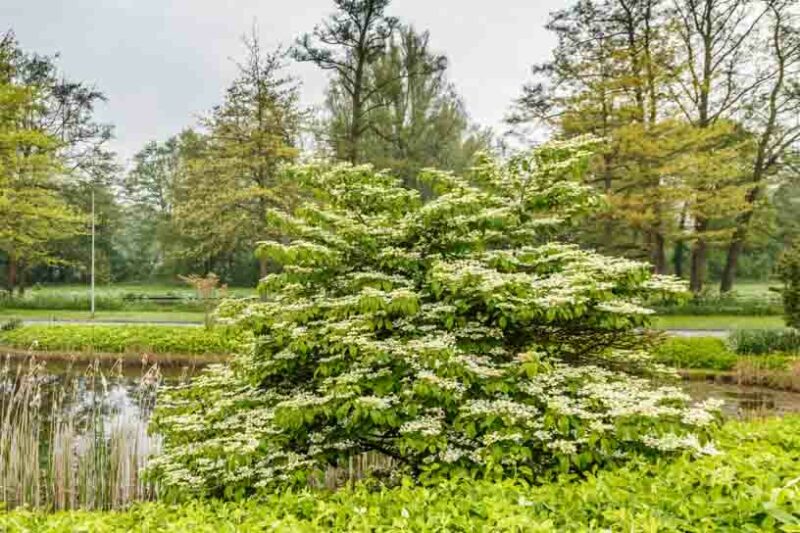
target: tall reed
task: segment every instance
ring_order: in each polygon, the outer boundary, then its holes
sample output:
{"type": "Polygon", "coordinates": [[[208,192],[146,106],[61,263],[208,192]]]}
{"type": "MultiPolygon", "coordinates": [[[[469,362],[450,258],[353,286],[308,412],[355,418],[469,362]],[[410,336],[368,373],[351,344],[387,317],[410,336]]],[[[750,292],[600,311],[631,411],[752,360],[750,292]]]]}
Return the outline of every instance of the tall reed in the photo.
{"type": "Polygon", "coordinates": [[[149,456],[160,451],[160,437],[147,434],[147,422],[162,377],[157,366],[143,366],[132,395],[134,403],[123,392],[129,383],[123,376],[121,360],[109,369],[104,369],[97,360],[81,371],[72,363],[59,375],[48,374],[45,364],[33,357],[19,363],[6,356],[0,375],[0,503],[9,509],[21,505],[50,510],[77,509],[119,509],[135,501],[155,499],[159,488],[152,482],[142,478],[141,473],[149,456]],[[124,401],[122,407],[113,405],[115,399],[124,401]]]}

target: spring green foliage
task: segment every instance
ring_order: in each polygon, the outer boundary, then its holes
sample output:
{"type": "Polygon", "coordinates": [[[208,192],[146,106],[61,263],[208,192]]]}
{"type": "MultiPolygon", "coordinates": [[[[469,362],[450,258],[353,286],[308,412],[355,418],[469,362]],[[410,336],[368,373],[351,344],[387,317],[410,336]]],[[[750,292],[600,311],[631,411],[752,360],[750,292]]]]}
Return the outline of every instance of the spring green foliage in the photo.
{"type": "Polygon", "coordinates": [[[262,243],[259,253],[284,267],[260,283],[265,302],[233,302],[220,308],[220,317],[256,332],[257,344],[228,367],[219,366],[161,398],[154,428],[165,435],[165,453],[151,465],[167,488],[233,496],[264,486],[304,484],[330,466],[343,465],[366,451],[392,458],[398,472],[424,478],[462,474],[532,478],[556,470],[585,471],[637,451],[656,453],[689,449],[701,454],[713,450],[705,435],[714,418],[703,405],[690,406],[688,397],[675,387],[654,388],[643,376],[651,371],[641,327],[647,325],[650,311],[640,305],[645,296],[675,297],[686,289],[680,281],[652,275],[647,264],[603,256],[549,239],[549,235],[596,205],[596,197],[581,182],[593,142],[584,139],[567,143],[554,143],[501,164],[486,158],[463,178],[435,171],[424,174],[438,195],[428,202],[394,178],[366,167],[315,165],[287,168],[288,178],[303,185],[309,201],[291,213],[272,212],[271,221],[287,238],[262,243]]]}
{"type": "Polygon", "coordinates": [[[654,361],[673,367],[683,369],[708,369],[724,371],[733,369],[739,359],[737,355],[730,350],[722,339],[712,338],[669,338],[654,350],[654,361]]]}
{"type": "Polygon", "coordinates": [[[80,214],[89,211],[91,191],[96,195],[98,272],[101,276],[108,271],[117,208],[109,182],[114,171],[113,157],[107,147],[112,127],[96,122],[96,106],[106,98],[92,85],[70,79],[57,64],[57,57],[29,53],[20,49],[12,30],[0,35],[0,185],[0,252],[5,269],[5,284],[10,289],[17,287],[22,291],[29,278],[48,271],[43,266],[58,263],[62,266],[84,261],[88,252],[86,234],[87,220],[80,214]]]}
{"type": "Polygon", "coordinates": [[[49,351],[91,351],[115,353],[138,351],[166,354],[229,354],[239,349],[242,338],[237,334],[222,328],[208,329],[197,327],[180,327],[137,325],[28,325],[8,331],[0,332],[0,344],[23,349],[30,348],[49,351]]]}
{"type": "Polygon", "coordinates": [[[574,531],[599,530],[622,531],[794,531],[800,522],[800,417],[727,424],[716,438],[723,454],[697,460],[686,457],[670,462],[635,461],[623,468],[588,475],[585,480],[568,476],[556,482],[530,487],[512,482],[449,482],[430,487],[404,485],[394,488],[362,487],[331,492],[302,491],[274,493],[239,502],[193,501],[176,506],[164,503],[139,505],[128,511],[113,513],[74,512],[50,514],[20,510],[0,515],[0,528],[12,532],[32,531],[55,532],[78,530],[103,532],[140,530],[147,531],[373,531],[400,530],[425,531],[574,531]]]}
{"type": "MultiPolygon", "coordinates": [[[[764,229],[762,218],[776,185],[792,177],[793,145],[800,131],[795,119],[798,100],[795,71],[800,61],[800,49],[797,45],[798,21],[793,2],[753,2],[746,0],[643,0],[632,2],[617,0],[587,0],[574,2],[552,13],[546,27],[557,39],[550,61],[533,67],[534,81],[526,85],[511,120],[519,125],[551,124],[560,135],[593,134],[609,139],[608,146],[595,161],[597,176],[592,182],[607,195],[613,208],[587,226],[583,240],[634,257],[647,256],[658,272],[668,272],[670,255],[676,275],[689,275],[694,293],[703,290],[710,257],[717,247],[721,292],[731,291],[745,241],[764,249],[752,228],[764,229]],[[744,61],[759,67],[752,69],[739,68],[744,61]]],[[[771,240],[775,244],[779,233],[772,230],[771,240]]]]}
{"type": "MultiPolygon", "coordinates": [[[[58,194],[55,177],[62,171],[62,161],[58,154],[59,142],[55,137],[29,124],[28,118],[39,111],[40,105],[37,87],[21,85],[0,75],[0,252],[7,260],[7,287],[12,290],[18,285],[20,273],[30,266],[57,261],[52,249],[55,242],[73,237],[82,231],[82,217],[58,194]]],[[[0,47],[0,69],[5,73],[5,48],[0,47]]]]}
{"type": "Polygon", "coordinates": [[[796,244],[785,252],[780,262],[778,272],[783,285],[780,291],[783,300],[784,310],[787,325],[796,329],[800,329],[800,244],[796,244]]]}

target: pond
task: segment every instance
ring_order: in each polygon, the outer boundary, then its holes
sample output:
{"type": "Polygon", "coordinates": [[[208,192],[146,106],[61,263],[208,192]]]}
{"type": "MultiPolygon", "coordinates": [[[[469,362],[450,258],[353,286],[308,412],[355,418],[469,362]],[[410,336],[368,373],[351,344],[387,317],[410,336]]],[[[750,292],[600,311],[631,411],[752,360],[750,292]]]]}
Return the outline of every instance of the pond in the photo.
{"type": "Polygon", "coordinates": [[[110,509],[124,507],[132,501],[151,499],[157,497],[157,486],[141,475],[149,456],[160,451],[161,437],[148,433],[148,420],[154,408],[158,387],[187,380],[201,367],[194,364],[158,366],[147,362],[128,364],[112,360],[88,362],[64,360],[50,361],[46,364],[34,358],[24,359],[6,356],[0,366],[0,506],[9,508],[24,505],[57,509],[83,508],[110,509]]]}
{"type": "Polygon", "coordinates": [[[722,409],[725,416],[731,418],[750,418],[776,415],[780,416],[793,413],[800,413],[800,392],[775,390],[764,387],[722,383],[705,381],[691,381],[684,384],[686,390],[694,398],[700,400],[715,398],[725,401],[722,409]]]}
{"type": "MultiPolygon", "coordinates": [[[[204,365],[199,362],[177,363],[161,366],[148,363],[49,361],[45,364],[6,357],[0,372],[0,505],[9,508],[22,505],[60,509],[80,508],[111,509],[124,507],[133,501],[152,499],[158,497],[158,487],[141,474],[148,457],[159,452],[161,444],[160,436],[148,433],[148,422],[154,407],[158,388],[166,384],[177,384],[191,379],[204,365]]],[[[761,387],[701,381],[686,381],[683,385],[694,399],[703,400],[712,397],[724,400],[723,413],[728,418],[749,418],[800,412],[800,393],[777,391],[761,387]]]]}

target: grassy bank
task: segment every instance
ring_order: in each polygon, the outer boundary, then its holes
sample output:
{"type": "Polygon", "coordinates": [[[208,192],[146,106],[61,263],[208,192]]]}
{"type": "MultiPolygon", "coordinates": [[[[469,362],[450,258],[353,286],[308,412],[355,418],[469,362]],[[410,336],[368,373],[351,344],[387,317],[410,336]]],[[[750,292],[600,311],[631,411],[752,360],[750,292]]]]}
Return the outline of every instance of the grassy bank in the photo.
{"type": "MultiPolygon", "coordinates": [[[[710,380],[743,385],[758,385],[781,390],[800,391],[800,356],[795,352],[790,353],[771,351],[755,354],[745,350],[752,347],[748,344],[738,344],[715,338],[695,337],[697,338],[670,338],[654,350],[653,356],[657,362],[679,369],[684,378],[698,380],[710,380]]],[[[751,336],[758,337],[759,331],[739,333],[744,338],[751,336]]]]}
{"type": "Polygon", "coordinates": [[[333,493],[309,491],[272,494],[238,502],[190,501],[172,506],[165,503],[140,504],[125,512],[63,512],[55,514],[18,510],[0,516],[0,528],[7,531],[107,531],[324,531],[582,531],[603,529],[614,531],[798,531],[800,519],[800,417],[727,424],[719,433],[717,444],[722,453],[697,460],[688,457],[655,463],[637,459],[621,469],[602,471],[585,479],[566,478],[531,488],[510,482],[453,482],[432,487],[360,488],[333,493]]]}
{"type": "Polygon", "coordinates": [[[228,354],[234,352],[242,340],[241,335],[222,328],[208,329],[203,328],[142,325],[64,325],[30,325],[0,332],[0,345],[21,349],[32,349],[46,351],[73,351],[119,353],[133,353],[138,357],[143,352],[150,352],[158,354],[228,354]]]}

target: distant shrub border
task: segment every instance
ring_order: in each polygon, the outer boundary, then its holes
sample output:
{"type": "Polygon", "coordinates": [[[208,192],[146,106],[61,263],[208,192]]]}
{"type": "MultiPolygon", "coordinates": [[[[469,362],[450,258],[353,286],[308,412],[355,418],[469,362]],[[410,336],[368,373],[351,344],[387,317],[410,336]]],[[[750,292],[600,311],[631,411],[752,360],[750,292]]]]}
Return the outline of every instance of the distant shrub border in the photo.
{"type": "Polygon", "coordinates": [[[268,530],[318,532],[339,531],[524,531],[537,532],[603,530],[612,531],[797,531],[800,515],[800,416],[764,421],[727,423],[716,437],[722,454],[698,459],[683,457],[671,462],[636,461],[623,468],[588,475],[584,480],[568,475],[556,482],[532,487],[510,481],[496,483],[461,481],[441,482],[434,486],[403,485],[393,488],[366,486],[334,492],[306,490],[271,493],[238,502],[190,501],[175,506],[167,503],[142,504],[122,512],[63,512],[50,514],[22,509],[0,514],[0,530],[12,532],[116,531],[235,531],[244,533],[268,530]]]}
{"type": "Polygon", "coordinates": [[[691,300],[675,305],[654,305],[653,309],[660,315],[684,315],[701,316],[724,315],[747,316],[778,316],[784,313],[784,309],[779,298],[753,298],[734,295],[728,295],[695,296],[691,300]]]}
{"type": "Polygon", "coordinates": [[[776,352],[795,355],[800,354],[800,331],[793,329],[785,329],[783,330],[739,330],[732,332],[728,340],[730,346],[737,354],[744,355],[762,355],[776,352]]]}
{"type": "Polygon", "coordinates": [[[692,338],[683,338],[675,337],[666,340],[654,350],[653,355],[655,361],[678,369],[705,369],[723,371],[733,370],[739,357],[729,349],[722,339],[706,337],[692,338]]]}
{"type": "Polygon", "coordinates": [[[224,328],[208,329],[197,327],[185,327],[150,325],[83,325],[65,324],[63,325],[28,325],[5,331],[0,331],[0,344],[16,348],[52,351],[88,351],[119,353],[133,351],[148,351],[154,353],[177,354],[228,354],[240,349],[244,334],[224,328]]]}
{"type": "Polygon", "coordinates": [[[722,372],[737,370],[746,368],[750,371],[786,371],[792,362],[800,360],[790,350],[778,350],[771,347],[781,345],[762,341],[762,333],[767,333],[767,338],[771,338],[769,334],[774,333],[767,329],[766,332],[738,332],[731,341],[712,337],[676,337],[668,338],[654,349],[653,357],[656,362],[681,370],[708,370],[722,372]],[[734,350],[735,346],[742,350],[739,354],[734,350]]]}

